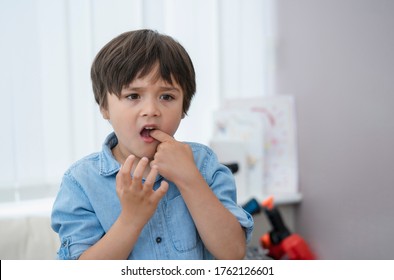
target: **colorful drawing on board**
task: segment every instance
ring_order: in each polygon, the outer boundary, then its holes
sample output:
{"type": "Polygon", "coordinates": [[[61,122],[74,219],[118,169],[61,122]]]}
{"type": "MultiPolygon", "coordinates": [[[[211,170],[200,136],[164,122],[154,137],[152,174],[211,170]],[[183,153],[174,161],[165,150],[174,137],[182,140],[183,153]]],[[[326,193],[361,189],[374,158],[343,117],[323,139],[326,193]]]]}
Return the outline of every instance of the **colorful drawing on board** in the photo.
{"type": "Polygon", "coordinates": [[[295,109],[293,97],[280,95],[274,97],[247,99],[242,99],[228,100],[215,115],[215,125],[214,138],[229,139],[234,139],[246,141],[250,150],[249,169],[256,166],[255,162],[263,161],[259,164],[263,178],[259,182],[265,194],[290,193],[298,192],[298,174],[296,144],[295,109]]]}

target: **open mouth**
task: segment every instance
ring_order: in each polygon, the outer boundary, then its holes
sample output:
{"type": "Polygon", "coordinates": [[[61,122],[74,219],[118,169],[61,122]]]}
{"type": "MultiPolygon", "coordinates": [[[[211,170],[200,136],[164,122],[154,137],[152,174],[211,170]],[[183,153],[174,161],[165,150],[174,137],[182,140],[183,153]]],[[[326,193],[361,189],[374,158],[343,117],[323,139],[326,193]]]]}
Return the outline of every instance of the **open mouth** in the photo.
{"type": "Polygon", "coordinates": [[[140,134],[142,138],[147,139],[153,138],[150,136],[151,130],[152,132],[155,128],[156,127],[152,127],[146,126],[148,127],[144,127],[141,131],[140,134]]]}

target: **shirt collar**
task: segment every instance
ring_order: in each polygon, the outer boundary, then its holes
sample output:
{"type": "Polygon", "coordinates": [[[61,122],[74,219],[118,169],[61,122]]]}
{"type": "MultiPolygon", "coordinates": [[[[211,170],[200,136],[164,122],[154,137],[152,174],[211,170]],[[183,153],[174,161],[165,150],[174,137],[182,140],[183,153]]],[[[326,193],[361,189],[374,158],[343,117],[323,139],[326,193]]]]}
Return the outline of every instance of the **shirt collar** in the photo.
{"type": "Polygon", "coordinates": [[[111,149],[117,145],[118,141],[118,140],[114,132],[112,132],[112,133],[108,135],[104,142],[102,146],[102,151],[100,154],[100,175],[105,176],[110,176],[118,172],[120,168],[120,164],[119,163],[114,157],[112,153],[111,149]]]}

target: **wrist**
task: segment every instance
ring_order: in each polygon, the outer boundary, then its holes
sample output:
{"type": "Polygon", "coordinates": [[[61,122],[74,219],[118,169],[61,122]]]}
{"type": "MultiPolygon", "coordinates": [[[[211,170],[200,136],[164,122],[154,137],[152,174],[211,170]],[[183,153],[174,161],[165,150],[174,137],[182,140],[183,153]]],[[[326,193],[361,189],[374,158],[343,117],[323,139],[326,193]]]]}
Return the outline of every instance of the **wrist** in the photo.
{"type": "Polygon", "coordinates": [[[118,218],[118,223],[122,230],[135,233],[139,235],[143,228],[145,224],[142,223],[137,220],[139,219],[131,218],[123,211],[122,211],[118,218]]]}
{"type": "Polygon", "coordinates": [[[180,191],[188,189],[196,189],[195,186],[201,186],[202,184],[206,184],[206,182],[201,174],[197,168],[194,169],[187,173],[184,173],[179,179],[179,180],[174,182],[180,191]]]}

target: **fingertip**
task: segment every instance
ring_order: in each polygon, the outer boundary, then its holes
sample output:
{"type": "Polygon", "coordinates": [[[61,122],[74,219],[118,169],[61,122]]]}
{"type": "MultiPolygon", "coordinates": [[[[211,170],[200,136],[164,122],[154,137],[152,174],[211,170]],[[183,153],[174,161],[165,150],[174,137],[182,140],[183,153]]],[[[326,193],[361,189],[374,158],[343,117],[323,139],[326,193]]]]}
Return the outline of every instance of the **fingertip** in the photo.
{"type": "Polygon", "coordinates": [[[173,136],[172,136],[161,130],[157,129],[156,129],[150,132],[150,134],[151,136],[160,142],[164,142],[173,140],[174,139],[173,136]]]}
{"type": "Polygon", "coordinates": [[[127,171],[131,170],[135,157],[133,154],[130,154],[123,163],[120,167],[120,171],[125,172],[129,172],[127,171]]]}
{"type": "Polygon", "coordinates": [[[168,190],[168,188],[169,184],[165,181],[163,180],[160,185],[160,186],[154,193],[155,200],[159,201],[160,200],[164,197],[168,190]]]}
{"type": "Polygon", "coordinates": [[[126,159],[122,166],[126,165],[126,163],[129,163],[134,161],[135,157],[133,154],[130,154],[126,159]]]}
{"type": "Polygon", "coordinates": [[[135,158],[135,155],[131,154],[127,157],[127,159],[132,160],[135,158]]]}
{"type": "Polygon", "coordinates": [[[169,185],[168,182],[167,182],[164,180],[163,180],[160,185],[159,189],[163,192],[165,193],[168,189],[169,185]]]}
{"type": "Polygon", "coordinates": [[[150,131],[150,134],[153,134],[151,133],[156,134],[161,132],[161,130],[159,129],[154,129],[150,131]]]}
{"type": "Polygon", "coordinates": [[[155,163],[151,162],[150,164],[150,168],[155,170],[158,171],[158,167],[155,163]]]}

